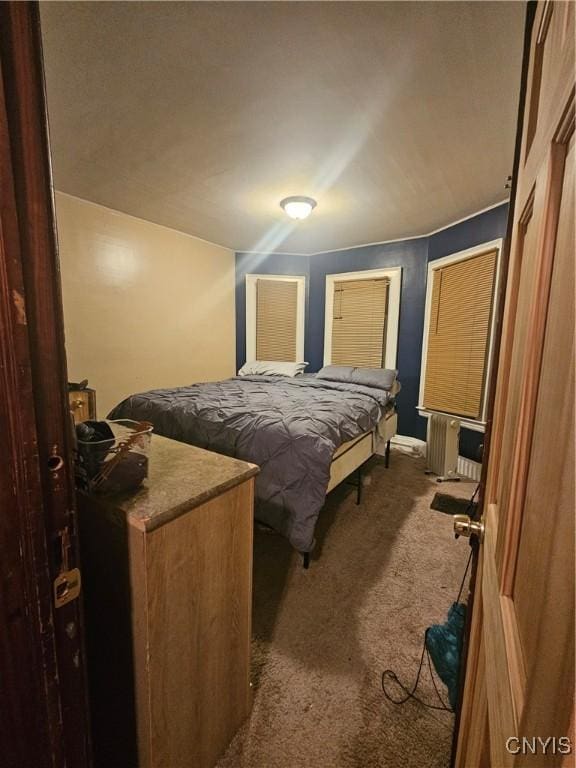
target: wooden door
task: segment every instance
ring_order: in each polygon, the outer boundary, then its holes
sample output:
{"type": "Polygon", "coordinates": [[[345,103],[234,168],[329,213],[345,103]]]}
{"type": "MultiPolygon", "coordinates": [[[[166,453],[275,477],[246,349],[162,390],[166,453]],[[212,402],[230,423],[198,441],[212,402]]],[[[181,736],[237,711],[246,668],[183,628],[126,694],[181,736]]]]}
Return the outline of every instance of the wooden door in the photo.
{"type": "Polygon", "coordinates": [[[77,564],[75,520],[61,299],[55,237],[44,95],[38,6],[28,3],[0,3],[0,441],[3,459],[0,468],[0,765],[5,768],[83,768],[88,765],[88,734],[80,602],[76,600],[56,609],[52,583],[62,566],[61,531],[70,532],[69,567],[77,564]]]}
{"type": "Polygon", "coordinates": [[[573,765],[574,627],[574,297],[575,248],[574,229],[575,4],[571,2],[538,3],[530,35],[524,116],[519,152],[506,293],[483,508],[484,536],[480,546],[468,658],[455,764],[458,768],[573,765]]]}

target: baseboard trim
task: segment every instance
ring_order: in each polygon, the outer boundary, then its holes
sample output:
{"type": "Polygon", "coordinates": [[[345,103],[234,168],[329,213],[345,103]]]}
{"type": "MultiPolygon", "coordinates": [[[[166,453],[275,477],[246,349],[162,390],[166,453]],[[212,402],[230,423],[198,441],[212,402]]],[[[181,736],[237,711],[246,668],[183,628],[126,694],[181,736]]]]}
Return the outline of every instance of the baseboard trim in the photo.
{"type": "MultiPolygon", "coordinates": [[[[391,440],[391,444],[398,450],[412,455],[416,454],[425,457],[426,455],[426,442],[414,437],[396,434],[391,440]]],[[[460,455],[458,457],[457,472],[461,476],[479,483],[481,475],[481,463],[469,459],[460,455]]]]}

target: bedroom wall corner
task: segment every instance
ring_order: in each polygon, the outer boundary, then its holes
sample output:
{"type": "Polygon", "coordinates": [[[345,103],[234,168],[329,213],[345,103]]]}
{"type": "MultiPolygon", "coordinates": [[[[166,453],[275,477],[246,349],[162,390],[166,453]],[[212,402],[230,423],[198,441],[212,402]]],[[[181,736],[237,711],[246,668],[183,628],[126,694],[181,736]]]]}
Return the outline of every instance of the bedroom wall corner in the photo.
{"type": "Polygon", "coordinates": [[[236,338],[235,305],[235,260],[233,251],[185,234],[62,193],[56,192],[56,207],[69,380],[77,381],[87,378],[97,392],[98,417],[105,417],[113,406],[130,394],[154,388],[184,385],[199,381],[223,379],[234,374],[236,338]]]}

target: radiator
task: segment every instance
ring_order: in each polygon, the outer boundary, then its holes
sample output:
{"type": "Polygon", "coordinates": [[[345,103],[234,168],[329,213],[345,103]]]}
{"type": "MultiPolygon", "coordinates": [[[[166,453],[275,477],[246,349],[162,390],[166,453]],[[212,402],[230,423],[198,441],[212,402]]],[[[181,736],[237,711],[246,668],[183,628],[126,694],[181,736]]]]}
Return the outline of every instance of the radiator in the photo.
{"type": "Polygon", "coordinates": [[[458,480],[458,462],[459,442],[460,422],[453,417],[432,413],[428,419],[427,434],[427,445],[426,454],[428,471],[437,475],[439,480],[458,480]]]}

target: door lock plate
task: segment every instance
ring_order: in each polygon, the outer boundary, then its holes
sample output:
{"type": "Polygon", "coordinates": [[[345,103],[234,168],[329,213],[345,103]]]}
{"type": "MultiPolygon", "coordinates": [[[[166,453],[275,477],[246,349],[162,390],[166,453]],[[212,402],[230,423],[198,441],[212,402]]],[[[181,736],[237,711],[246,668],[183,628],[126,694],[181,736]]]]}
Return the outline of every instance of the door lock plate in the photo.
{"type": "Polygon", "coordinates": [[[70,534],[67,526],[59,532],[60,539],[61,553],[60,571],[53,583],[54,602],[57,609],[76,599],[79,595],[81,590],[81,574],[79,568],[70,568],[69,560],[70,546],[70,534]]]}
{"type": "Polygon", "coordinates": [[[81,589],[81,575],[78,567],[70,570],[64,571],[59,574],[54,581],[53,586],[55,607],[59,608],[74,600],[79,596],[81,589]]]}

